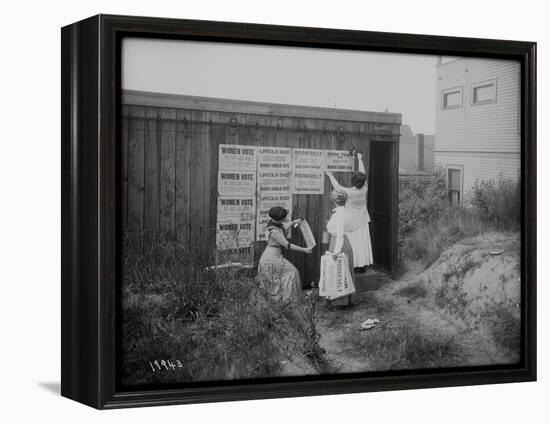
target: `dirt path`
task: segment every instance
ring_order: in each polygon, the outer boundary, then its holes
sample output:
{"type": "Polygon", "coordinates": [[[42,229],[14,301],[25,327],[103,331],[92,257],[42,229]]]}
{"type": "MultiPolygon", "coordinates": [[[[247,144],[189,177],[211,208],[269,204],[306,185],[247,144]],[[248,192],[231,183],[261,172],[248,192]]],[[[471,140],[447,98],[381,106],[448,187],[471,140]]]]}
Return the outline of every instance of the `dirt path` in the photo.
{"type": "Polygon", "coordinates": [[[519,358],[520,310],[519,255],[519,234],[492,232],[461,241],[447,248],[428,269],[420,263],[408,264],[409,271],[396,281],[386,279],[384,284],[376,290],[361,293],[353,306],[338,309],[320,301],[318,330],[321,334],[320,345],[325,350],[329,371],[348,372],[469,366],[515,363],[519,358]],[[361,323],[368,318],[381,320],[378,326],[368,330],[360,330],[361,323]]]}
{"type": "Polygon", "coordinates": [[[318,328],[321,335],[320,345],[325,349],[329,372],[340,373],[426,367],[470,366],[503,363],[506,359],[488,338],[468,328],[462,323],[447,316],[422,299],[414,300],[394,294],[395,286],[390,280],[384,287],[377,291],[366,292],[360,294],[355,305],[347,308],[337,309],[324,304],[320,306],[321,312],[318,328]],[[375,328],[368,330],[359,330],[360,323],[369,318],[376,318],[381,321],[375,328]]]}

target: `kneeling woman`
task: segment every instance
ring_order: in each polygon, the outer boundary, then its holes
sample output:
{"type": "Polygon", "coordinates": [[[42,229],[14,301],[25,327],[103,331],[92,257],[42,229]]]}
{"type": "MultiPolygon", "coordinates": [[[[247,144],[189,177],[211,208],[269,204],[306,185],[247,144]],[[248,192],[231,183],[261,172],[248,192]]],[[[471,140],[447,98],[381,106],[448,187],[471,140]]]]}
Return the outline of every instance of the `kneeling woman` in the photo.
{"type": "Polygon", "coordinates": [[[307,248],[291,244],[286,237],[286,231],[288,227],[302,220],[295,220],[286,225],[282,222],[286,217],[288,213],[284,208],[276,206],[270,209],[269,214],[270,220],[267,227],[266,234],[267,245],[259,261],[258,270],[258,276],[272,296],[278,300],[289,301],[297,300],[301,295],[302,290],[299,272],[282,254],[282,249],[297,251],[309,254],[313,251],[307,248]]]}

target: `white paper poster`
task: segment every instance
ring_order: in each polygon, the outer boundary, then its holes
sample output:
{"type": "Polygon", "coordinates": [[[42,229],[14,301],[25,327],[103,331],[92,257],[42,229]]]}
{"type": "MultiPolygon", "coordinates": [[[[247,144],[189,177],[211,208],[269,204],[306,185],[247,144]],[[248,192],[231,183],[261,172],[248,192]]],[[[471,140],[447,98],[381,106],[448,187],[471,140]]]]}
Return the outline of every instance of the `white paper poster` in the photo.
{"type": "Polygon", "coordinates": [[[217,223],[216,232],[216,244],[218,249],[222,250],[235,249],[241,247],[247,247],[253,244],[254,238],[254,229],[255,225],[254,221],[228,222],[221,221],[217,223]]]}
{"type": "Polygon", "coordinates": [[[217,257],[218,263],[239,262],[245,265],[253,265],[254,257],[253,244],[254,240],[256,215],[256,201],[254,195],[248,197],[220,195],[217,200],[217,214],[216,235],[217,257]]]}
{"type": "Polygon", "coordinates": [[[306,245],[308,248],[312,248],[316,246],[316,242],[312,231],[309,225],[306,220],[304,220],[300,223],[299,227],[303,237],[306,245]]]}
{"type": "MultiPolygon", "coordinates": [[[[283,193],[273,194],[267,193],[265,194],[261,193],[258,199],[258,203],[256,235],[256,241],[264,241],[267,224],[270,219],[269,214],[268,216],[269,211],[272,207],[279,206],[287,210],[288,214],[285,220],[285,224],[291,222],[292,206],[292,193],[283,193]]],[[[290,238],[290,229],[286,236],[290,238]]]]}
{"type": "Polygon", "coordinates": [[[295,171],[293,175],[293,193],[298,194],[323,194],[324,192],[325,172],[309,171],[295,171]]]}
{"type": "Polygon", "coordinates": [[[222,267],[228,264],[234,264],[239,263],[243,265],[248,268],[254,266],[254,245],[248,245],[250,246],[239,247],[224,249],[217,249],[217,265],[222,267]]]}
{"type": "Polygon", "coordinates": [[[267,147],[258,147],[258,192],[275,193],[291,192],[291,179],[292,175],[291,164],[291,148],[267,147]]]}
{"type": "Polygon", "coordinates": [[[218,174],[218,195],[234,195],[244,197],[250,195],[254,195],[256,190],[256,171],[232,170],[225,170],[219,169],[218,174]]]}
{"type": "Polygon", "coordinates": [[[283,170],[291,171],[291,149],[284,147],[262,146],[257,148],[258,164],[258,171],[283,170]]]}
{"type": "Polygon", "coordinates": [[[218,196],[217,203],[217,221],[228,222],[255,221],[256,207],[256,200],[254,196],[247,197],[233,196],[225,196],[218,196]]]}
{"type": "Polygon", "coordinates": [[[259,170],[258,173],[258,191],[262,193],[275,193],[290,192],[292,187],[292,172],[288,170],[282,171],[283,170],[275,171],[276,170],[271,171],[259,170]]]}
{"type": "Polygon", "coordinates": [[[239,170],[254,171],[256,168],[256,148],[253,146],[219,144],[219,169],[224,170],[239,170]]]}
{"type": "Polygon", "coordinates": [[[324,157],[325,159],[324,151],[317,149],[306,149],[296,148],[293,149],[294,169],[296,171],[312,170],[319,171],[325,171],[324,157]]]}
{"type": "Polygon", "coordinates": [[[327,150],[325,153],[325,162],[327,171],[336,172],[354,172],[354,156],[350,155],[349,151],[327,150]]]}

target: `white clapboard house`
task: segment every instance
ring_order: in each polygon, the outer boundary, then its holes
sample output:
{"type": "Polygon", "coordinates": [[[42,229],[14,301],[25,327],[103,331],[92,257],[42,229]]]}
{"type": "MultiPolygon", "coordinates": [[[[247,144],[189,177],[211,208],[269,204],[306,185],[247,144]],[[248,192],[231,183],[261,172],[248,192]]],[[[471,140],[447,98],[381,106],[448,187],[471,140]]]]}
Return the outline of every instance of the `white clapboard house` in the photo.
{"type": "Polygon", "coordinates": [[[437,103],[435,157],[436,166],[441,166],[445,169],[450,201],[461,204],[477,180],[498,179],[500,175],[506,178],[519,178],[520,160],[520,70],[519,63],[514,61],[476,58],[457,58],[446,61],[439,60],[437,66],[437,103]]]}

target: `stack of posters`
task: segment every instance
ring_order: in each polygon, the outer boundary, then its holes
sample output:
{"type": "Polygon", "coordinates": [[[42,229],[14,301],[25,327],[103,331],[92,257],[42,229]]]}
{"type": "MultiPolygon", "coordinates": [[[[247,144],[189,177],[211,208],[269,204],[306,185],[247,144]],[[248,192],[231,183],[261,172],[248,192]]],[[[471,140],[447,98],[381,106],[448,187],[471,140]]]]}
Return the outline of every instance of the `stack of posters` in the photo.
{"type": "Polygon", "coordinates": [[[236,145],[219,145],[219,152],[217,214],[216,233],[216,244],[218,255],[218,260],[222,262],[239,262],[248,266],[253,266],[254,260],[254,251],[253,247],[256,221],[256,148],[252,146],[236,145]]]}

